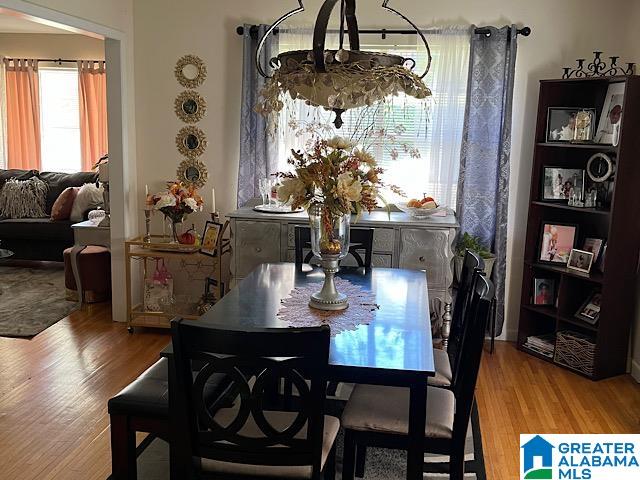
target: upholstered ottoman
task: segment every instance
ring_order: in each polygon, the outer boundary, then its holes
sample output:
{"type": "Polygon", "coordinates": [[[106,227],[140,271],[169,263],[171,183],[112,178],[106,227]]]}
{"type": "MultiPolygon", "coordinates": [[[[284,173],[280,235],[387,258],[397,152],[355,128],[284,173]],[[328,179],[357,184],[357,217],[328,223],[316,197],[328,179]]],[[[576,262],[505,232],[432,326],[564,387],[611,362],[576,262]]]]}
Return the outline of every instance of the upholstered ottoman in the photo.
{"type": "MultiPolygon", "coordinates": [[[[109,299],[111,295],[111,264],[110,253],[108,249],[100,246],[87,246],[78,255],[78,268],[83,290],[83,298],[85,303],[95,303],[105,301],[109,299]]],[[[71,263],[71,254],[72,248],[67,248],[64,252],[65,276],[65,283],[67,300],[78,301],[78,297],[77,288],[71,263]]]]}

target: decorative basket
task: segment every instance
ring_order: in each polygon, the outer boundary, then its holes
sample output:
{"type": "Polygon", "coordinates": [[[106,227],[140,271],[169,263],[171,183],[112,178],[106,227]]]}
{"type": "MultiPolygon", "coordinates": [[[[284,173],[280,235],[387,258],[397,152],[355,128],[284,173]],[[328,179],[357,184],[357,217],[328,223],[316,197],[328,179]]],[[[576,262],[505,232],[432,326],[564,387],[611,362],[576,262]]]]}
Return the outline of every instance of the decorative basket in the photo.
{"type": "Polygon", "coordinates": [[[566,366],[590,376],[593,376],[594,372],[595,348],[596,346],[593,338],[587,335],[572,331],[557,332],[555,354],[554,359],[556,363],[566,366]]]}

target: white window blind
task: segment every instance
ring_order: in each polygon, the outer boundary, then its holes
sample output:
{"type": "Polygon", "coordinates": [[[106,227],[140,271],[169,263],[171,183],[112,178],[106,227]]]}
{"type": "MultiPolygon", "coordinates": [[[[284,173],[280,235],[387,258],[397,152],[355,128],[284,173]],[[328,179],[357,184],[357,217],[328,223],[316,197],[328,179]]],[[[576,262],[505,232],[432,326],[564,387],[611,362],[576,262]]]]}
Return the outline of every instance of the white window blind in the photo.
{"type": "MultiPolygon", "coordinates": [[[[378,130],[399,124],[403,128],[396,131],[392,129],[395,139],[393,143],[378,145],[370,150],[385,170],[384,183],[398,185],[409,197],[421,198],[423,194],[432,196],[441,204],[455,208],[459,170],[460,148],[465,111],[469,53],[469,28],[451,28],[430,32],[427,36],[432,52],[432,66],[424,81],[434,94],[428,103],[403,95],[390,99],[381,108],[387,109],[384,115],[376,114],[375,110],[369,110],[367,121],[378,130]],[[420,158],[415,158],[398,144],[405,144],[419,151],[420,158]]],[[[340,135],[350,138],[358,121],[362,122],[362,112],[358,110],[348,111],[343,115],[344,125],[339,131],[332,127],[333,114],[320,109],[307,106],[297,100],[294,113],[286,109],[281,113],[280,122],[279,149],[281,171],[288,168],[286,161],[292,149],[301,149],[308,137],[296,133],[296,128],[292,128],[291,117],[295,117],[301,124],[319,122],[326,126],[325,136],[340,135]]],[[[391,35],[385,41],[376,35],[363,35],[361,48],[391,53],[416,59],[415,73],[421,74],[426,64],[426,52],[417,35],[391,35]]],[[[306,29],[281,31],[279,41],[281,51],[310,48],[311,31],[306,29]]],[[[390,201],[400,200],[390,192],[384,192],[385,198],[390,201]]],[[[327,39],[327,48],[335,48],[336,37],[327,39]]]]}
{"type": "Polygon", "coordinates": [[[40,95],[41,145],[42,170],[71,173],[81,171],[81,157],[80,134],[78,76],[77,68],[39,68],[40,95]]]}

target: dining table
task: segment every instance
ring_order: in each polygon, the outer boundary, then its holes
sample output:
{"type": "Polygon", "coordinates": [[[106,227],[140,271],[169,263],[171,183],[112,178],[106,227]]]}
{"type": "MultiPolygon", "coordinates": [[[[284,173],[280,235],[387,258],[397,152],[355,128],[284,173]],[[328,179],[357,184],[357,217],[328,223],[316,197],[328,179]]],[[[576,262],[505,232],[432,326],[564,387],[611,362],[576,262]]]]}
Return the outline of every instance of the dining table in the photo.
{"type": "MultiPolygon", "coordinates": [[[[370,320],[353,328],[336,332],[331,337],[327,377],[328,381],[404,387],[410,389],[408,445],[406,478],[412,480],[423,479],[424,437],[426,418],[427,378],[435,375],[426,272],[422,270],[374,268],[341,267],[338,277],[358,286],[374,298],[375,303],[370,320]]],[[[232,329],[261,328],[288,328],[293,325],[279,314],[284,300],[294,289],[307,287],[312,283],[317,284],[319,290],[325,277],[321,268],[291,263],[269,263],[258,266],[197,321],[201,324],[232,329]]],[[[169,406],[175,405],[171,387],[176,374],[172,360],[172,348],[169,344],[160,354],[169,359],[169,406]]],[[[172,451],[180,447],[170,442],[171,478],[181,478],[181,471],[174,459],[180,457],[172,451]]],[[[170,415],[170,432],[178,428],[175,424],[177,415],[170,415]]]]}

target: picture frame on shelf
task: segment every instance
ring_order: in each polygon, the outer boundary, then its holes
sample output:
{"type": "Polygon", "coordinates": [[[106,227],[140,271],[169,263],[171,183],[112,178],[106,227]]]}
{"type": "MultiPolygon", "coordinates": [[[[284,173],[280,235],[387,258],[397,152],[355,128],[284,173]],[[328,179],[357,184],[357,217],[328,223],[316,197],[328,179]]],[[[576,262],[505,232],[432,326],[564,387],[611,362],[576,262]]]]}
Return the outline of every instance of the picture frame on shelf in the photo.
{"type": "Polygon", "coordinates": [[[555,300],[556,280],[552,278],[534,278],[533,305],[552,306],[555,304],[555,300]]]}
{"type": "Polygon", "coordinates": [[[594,139],[595,143],[609,145],[617,146],[619,138],[623,110],[625,91],[625,83],[623,82],[609,84],[603,105],[602,112],[598,123],[598,127],[594,139]]]}
{"type": "Polygon", "coordinates": [[[598,322],[600,313],[602,294],[598,291],[594,291],[581,306],[577,312],[576,311],[575,317],[590,324],[590,325],[594,325],[598,322]]]}
{"type": "Polygon", "coordinates": [[[584,184],[585,170],[559,167],[555,166],[544,166],[543,169],[542,201],[559,202],[567,202],[572,198],[572,194],[577,194],[582,200],[584,192],[584,184]]]}
{"type": "Polygon", "coordinates": [[[598,263],[600,256],[604,243],[604,239],[590,237],[586,237],[583,244],[582,250],[593,253],[594,257],[593,258],[593,263],[596,264],[598,263]]]}
{"type": "Polygon", "coordinates": [[[576,249],[572,249],[567,263],[567,268],[589,274],[593,264],[594,254],[588,251],[576,249]]]}
{"type": "Polygon", "coordinates": [[[596,109],[592,108],[568,107],[549,107],[547,115],[546,136],[546,143],[570,143],[572,142],[585,143],[591,142],[593,138],[593,124],[595,120],[596,109]]]}
{"type": "Polygon", "coordinates": [[[549,221],[542,221],[537,261],[541,263],[556,265],[567,265],[571,251],[575,246],[578,235],[578,225],[574,224],[549,221]]]}
{"type": "Polygon", "coordinates": [[[205,225],[204,231],[202,237],[202,241],[200,251],[203,254],[210,256],[216,256],[219,243],[220,243],[220,233],[222,228],[222,224],[210,221],[207,221],[205,225]]]}

